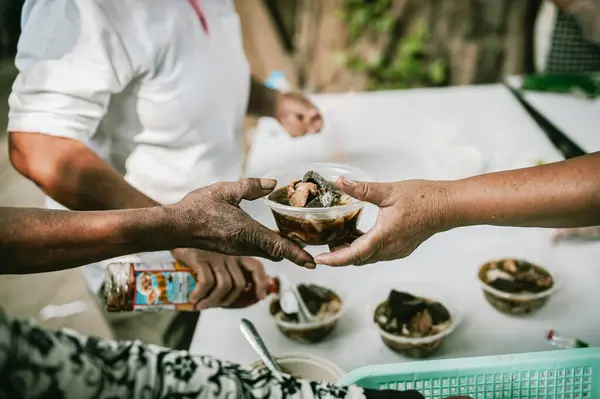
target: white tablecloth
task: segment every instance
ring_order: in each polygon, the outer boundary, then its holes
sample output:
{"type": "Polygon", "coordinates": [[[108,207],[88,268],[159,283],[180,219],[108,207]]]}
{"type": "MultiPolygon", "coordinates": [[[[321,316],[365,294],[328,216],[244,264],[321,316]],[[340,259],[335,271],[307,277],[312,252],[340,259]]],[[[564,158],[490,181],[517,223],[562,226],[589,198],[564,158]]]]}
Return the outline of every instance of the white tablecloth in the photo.
{"type": "MultiPolygon", "coordinates": [[[[528,102],[586,152],[593,152],[600,151],[600,98],[594,99],[581,98],[570,94],[562,94],[527,91],[524,96],[528,102]]],[[[511,77],[510,82],[516,85],[520,85],[520,78],[516,77],[511,77]]]]}
{"type": "MultiPolygon", "coordinates": [[[[600,299],[597,283],[600,279],[600,268],[594,262],[600,255],[600,245],[562,245],[555,249],[550,246],[550,230],[480,226],[460,229],[434,236],[408,258],[366,267],[329,268],[320,266],[316,271],[303,270],[287,262],[265,264],[270,274],[283,273],[299,282],[304,281],[316,282],[342,290],[350,296],[350,310],[341,320],[333,335],[320,344],[304,345],[289,340],[279,333],[269,316],[264,302],[243,310],[209,310],[203,313],[192,346],[192,351],[247,364],[255,360],[256,356],[239,331],[239,318],[244,317],[253,321],[274,354],[309,352],[329,358],[347,371],[366,365],[408,361],[384,347],[373,327],[368,310],[369,293],[388,281],[425,281],[443,285],[460,301],[464,319],[459,329],[450,336],[434,358],[458,357],[545,350],[551,348],[544,340],[545,331],[552,328],[592,343],[600,344],[600,316],[595,308],[600,299]],[[478,267],[488,259],[505,256],[523,257],[558,271],[560,288],[547,306],[534,316],[523,318],[508,317],[497,312],[488,305],[481,295],[476,276],[478,267]]],[[[249,175],[257,175],[281,163],[298,161],[327,161],[341,158],[344,162],[366,169],[378,180],[395,180],[416,177],[448,179],[491,170],[528,165],[540,160],[547,162],[559,160],[560,156],[537,127],[502,86],[487,86],[378,93],[363,93],[348,97],[332,95],[315,97],[329,122],[322,135],[295,141],[272,131],[277,128],[267,121],[259,128],[249,163],[249,175]],[[477,162],[477,152],[485,161],[477,162]]],[[[275,227],[265,203],[257,201],[243,206],[255,217],[270,227],[275,227]]],[[[376,215],[376,208],[368,206],[360,225],[369,228],[376,215]]],[[[318,253],[325,248],[311,248],[311,252],[318,253]]]]}

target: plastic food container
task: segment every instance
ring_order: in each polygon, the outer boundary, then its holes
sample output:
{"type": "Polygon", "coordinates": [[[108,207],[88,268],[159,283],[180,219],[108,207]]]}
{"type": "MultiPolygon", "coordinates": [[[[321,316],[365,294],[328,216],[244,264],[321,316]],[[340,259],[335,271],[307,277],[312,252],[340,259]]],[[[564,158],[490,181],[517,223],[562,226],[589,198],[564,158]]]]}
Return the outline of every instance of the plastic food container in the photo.
{"type": "MultiPolygon", "coordinates": [[[[335,383],[346,374],[339,366],[327,359],[313,355],[307,354],[290,354],[275,358],[283,370],[287,374],[300,379],[324,381],[335,383]]],[[[255,369],[267,367],[261,361],[253,362],[250,367],[255,369]]]]}
{"type": "MultiPolygon", "coordinates": [[[[282,235],[303,245],[326,245],[331,243],[340,242],[347,238],[355,230],[360,218],[364,203],[352,197],[346,205],[323,208],[309,208],[295,207],[278,203],[264,197],[264,201],[268,204],[273,214],[278,230],[282,235]]],[[[367,181],[372,179],[367,173],[357,168],[341,164],[325,163],[308,163],[294,165],[269,172],[263,177],[276,179],[278,183],[275,191],[286,187],[293,181],[301,179],[307,171],[316,171],[327,180],[334,183],[339,177],[343,176],[353,180],[367,181]]]]}
{"type": "Polygon", "coordinates": [[[279,296],[275,296],[270,300],[269,312],[277,327],[284,335],[293,340],[305,343],[317,343],[322,341],[330,335],[334,330],[339,320],[348,308],[348,300],[345,294],[337,290],[326,287],[334,293],[341,300],[341,306],[338,312],[324,319],[307,323],[298,323],[281,320],[275,316],[279,307],[279,296]]]}
{"type": "Polygon", "coordinates": [[[482,289],[485,298],[489,304],[500,312],[511,315],[525,315],[534,313],[546,305],[550,297],[557,288],[556,279],[556,275],[546,269],[536,265],[532,264],[535,268],[541,269],[552,277],[553,283],[552,287],[544,291],[535,293],[516,293],[504,292],[489,285],[486,281],[486,274],[493,264],[504,260],[496,260],[488,262],[480,267],[478,276],[482,289]]]}
{"type": "Polygon", "coordinates": [[[395,352],[407,357],[414,358],[426,358],[436,351],[442,344],[447,336],[454,332],[460,323],[462,318],[457,301],[443,287],[433,284],[417,282],[400,282],[382,286],[371,294],[372,301],[369,311],[375,328],[386,346],[395,352]],[[394,290],[411,294],[414,296],[441,303],[450,313],[451,323],[447,328],[436,334],[418,338],[409,337],[393,334],[386,331],[375,321],[375,312],[380,305],[387,300],[391,290],[394,290]]]}
{"type": "Polygon", "coordinates": [[[588,399],[597,398],[600,391],[600,348],[578,349],[454,359],[448,360],[438,360],[382,365],[364,367],[353,371],[342,378],[338,383],[345,385],[355,384],[364,388],[382,390],[386,389],[399,390],[416,389],[429,399],[438,399],[461,395],[473,398],[530,399],[588,399]]]}

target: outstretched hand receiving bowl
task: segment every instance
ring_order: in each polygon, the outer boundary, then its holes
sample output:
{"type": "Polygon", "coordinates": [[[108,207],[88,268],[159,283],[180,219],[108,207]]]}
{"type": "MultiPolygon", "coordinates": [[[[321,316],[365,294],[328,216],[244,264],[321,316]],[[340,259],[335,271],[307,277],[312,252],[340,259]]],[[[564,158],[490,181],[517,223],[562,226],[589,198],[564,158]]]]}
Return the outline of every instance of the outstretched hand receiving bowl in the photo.
{"type": "Polygon", "coordinates": [[[388,183],[378,183],[354,181],[341,177],[335,182],[339,189],[355,198],[378,206],[379,210],[375,225],[365,233],[358,231],[346,242],[329,247],[332,252],[318,255],[315,259],[316,263],[332,266],[363,265],[406,257],[412,253],[421,243],[436,233],[445,230],[448,224],[446,218],[449,201],[447,192],[442,184],[434,181],[412,180],[388,183]]]}

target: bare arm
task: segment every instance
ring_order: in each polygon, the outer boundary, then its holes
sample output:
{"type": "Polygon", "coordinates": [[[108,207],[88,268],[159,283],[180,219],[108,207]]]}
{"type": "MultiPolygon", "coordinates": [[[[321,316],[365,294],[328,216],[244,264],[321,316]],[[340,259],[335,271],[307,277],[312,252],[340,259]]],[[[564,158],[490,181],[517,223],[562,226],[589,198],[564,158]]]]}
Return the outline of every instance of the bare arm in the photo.
{"type": "Polygon", "coordinates": [[[247,114],[249,115],[263,117],[267,116],[271,117],[275,117],[277,99],[280,93],[279,91],[269,88],[257,79],[255,77],[251,77],[250,86],[250,94],[248,103],[247,114]]]}
{"type": "Polygon", "coordinates": [[[0,207],[0,256],[4,266],[0,270],[0,274],[27,274],[61,270],[130,253],[170,249],[176,246],[172,234],[167,234],[173,225],[172,214],[159,207],[120,211],[94,212],[79,212],[23,208],[10,208],[0,207]]]}
{"type": "Polygon", "coordinates": [[[375,226],[348,246],[327,254],[321,254],[315,258],[315,262],[334,266],[366,264],[406,257],[424,241],[436,233],[461,226],[484,225],[536,227],[579,227],[600,225],[600,152],[569,160],[536,167],[486,174],[452,182],[440,181],[414,180],[386,183],[352,182],[342,178],[338,180],[338,187],[350,195],[379,206],[379,214],[375,226]]]}
{"type": "Polygon", "coordinates": [[[563,227],[580,227],[600,224],[600,152],[561,162],[523,169],[481,175],[447,184],[450,201],[450,225],[462,226],[482,224],[505,226],[563,227]]]}
{"type": "Polygon", "coordinates": [[[154,201],[127,183],[121,175],[84,144],[76,140],[35,133],[10,132],[10,159],[16,170],[34,182],[48,195],[58,202],[72,210],[104,210],[147,207],[159,205],[154,201]]]}
{"type": "Polygon", "coordinates": [[[254,200],[269,194],[277,183],[272,179],[244,179],[237,182],[218,183],[192,192],[179,202],[168,206],[126,210],[81,212],[18,208],[0,208],[0,258],[3,262],[0,266],[0,273],[21,274],[60,270],[129,253],[163,250],[180,247],[195,248],[238,256],[259,256],[277,260],[285,258],[301,265],[312,261],[312,257],[294,244],[255,221],[238,207],[242,200],[254,200]]]}

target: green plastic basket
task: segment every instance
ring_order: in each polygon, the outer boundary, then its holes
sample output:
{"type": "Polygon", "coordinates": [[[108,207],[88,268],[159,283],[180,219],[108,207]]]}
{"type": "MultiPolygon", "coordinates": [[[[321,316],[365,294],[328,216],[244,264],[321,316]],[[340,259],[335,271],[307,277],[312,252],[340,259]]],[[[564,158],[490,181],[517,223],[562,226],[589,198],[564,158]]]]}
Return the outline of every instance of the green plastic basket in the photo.
{"type": "Polygon", "coordinates": [[[600,398],[600,348],[584,348],[579,349],[468,358],[426,361],[363,367],[349,373],[339,381],[344,385],[355,384],[364,388],[402,390],[416,389],[428,399],[442,399],[449,396],[465,395],[477,399],[567,399],[600,398]]]}

